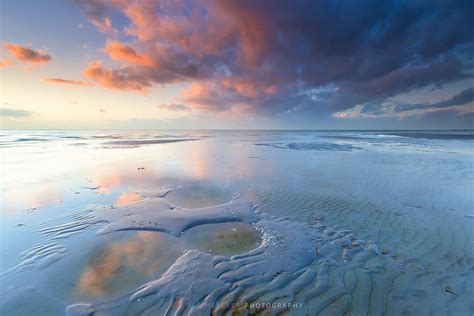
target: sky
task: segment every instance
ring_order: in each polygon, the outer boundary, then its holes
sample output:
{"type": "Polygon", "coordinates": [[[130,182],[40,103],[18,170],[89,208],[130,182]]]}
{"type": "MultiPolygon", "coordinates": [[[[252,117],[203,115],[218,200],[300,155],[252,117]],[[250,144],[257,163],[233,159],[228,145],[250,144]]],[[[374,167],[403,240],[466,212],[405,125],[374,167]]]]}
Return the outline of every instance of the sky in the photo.
{"type": "Polygon", "coordinates": [[[222,129],[474,129],[474,1],[381,1],[353,0],[349,1],[211,0],[141,0],[0,0],[0,127],[11,129],[115,128],[222,129]]]}

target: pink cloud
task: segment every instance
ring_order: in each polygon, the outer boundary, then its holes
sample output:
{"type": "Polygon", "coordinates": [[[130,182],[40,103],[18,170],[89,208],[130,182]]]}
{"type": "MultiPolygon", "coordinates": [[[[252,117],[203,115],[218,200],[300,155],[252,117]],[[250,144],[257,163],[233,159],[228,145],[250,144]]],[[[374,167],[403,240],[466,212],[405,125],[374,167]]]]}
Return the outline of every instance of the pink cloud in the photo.
{"type": "Polygon", "coordinates": [[[145,66],[153,66],[153,61],[149,56],[137,54],[135,50],[132,48],[117,41],[108,41],[105,49],[111,58],[118,61],[125,61],[133,64],[145,66]]]}
{"type": "Polygon", "coordinates": [[[118,35],[118,30],[117,30],[113,27],[111,19],[108,17],[92,17],[91,19],[90,17],[90,22],[95,26],[103,33],[113,35],[118,35]]]}
{"type": "MultiPolygon", "coordinates": [[[[368,102],[377,103],[401,93],[432,85],[437,86],[469,77],[465,71],[463,61],[450,52],[468,42],[468,32],[458,32],[455,27],[438,32],[439,37],[447,36],[444,40],[434,40],[432,29],[437,29],[442,25],[467,25],[465,9],[451,15],[434,4],[426,6],[426,12],[438,12],[440,16],[427,13],[425,19],[403,20],[403,9],[390,19],[385,13],[394,11],[392,2],[381,2],[379,10],[372,10],[367,3],[350,3],[339,7],[323,1],[298,2],[291,5],[284,1],[223,1],[217,0],[191,1],[177,0],[173,1],[83,0],[88,18],[101,31],[116,35],[120,32],[127,41],[108,40],[104,50],[112,60],[122,63],[120,68],[105,68],[101,62],[90,63],[83,74],[103,87],[145,93],[154,85],[174,83],[192,83],[189,87],[181,91],[181,97],[177,100],[194,109],[210,111],[233,111],[241,113],[284,113],[293,109],[305,110],[309,113],[349,115],[343,111],[368,102]],[[121,30],[113,29],[112,12],[119,13],[130,22],[121,30]],[[374,37],[373,30],[387,24],[386,29],[400,30],[395,34],[386,31],[374,37]],[[338,86],[337,90],[322,92],[317,90],[328,85],[338,86]],[[344,28],[336,21],[344,21],[344,28]]],[[[453,9],[460,9],[455,5],[448,5],[453,9]]]]}
{"type": "Polygon", "coordinates": [[[5,43],[5,48],[14,56],[18,59],[26,63],[37,64],[41,64],[51,62],[52,58],[46,51],[42,50],[35,51],[35,50],[19,45],[14,44],[10,43],[5,43]]]}
{"type": "Polygon", "coordinates": [[[10,65],[12,65],[15,63],[12,60],[5,58],[1,59],[0,60],[0,68],[6,67],[10,65]]]}
{"type": "Polygon", "coordinates": [[[83,73],[85,77],[98,82],[101,85],[110,89],[127,90],[135,91],[143,93],[147,93],[149,88],[151,87],[151,83],[145,78],[131,74],[128,68],[118,69],[107,69],[103,67],[103,63],[100,61],[96,61],[90,63],[83,73]]]}
{"type": "Polygon", "coordinates": [[[84,81],[76,80],[71,80],[59,78],[55,78],[47,77],[48,78],[44,78],[44,79],[46,82],[59,84],[72,85],[88,86],[92,85],[92,83],[84,81]]]}

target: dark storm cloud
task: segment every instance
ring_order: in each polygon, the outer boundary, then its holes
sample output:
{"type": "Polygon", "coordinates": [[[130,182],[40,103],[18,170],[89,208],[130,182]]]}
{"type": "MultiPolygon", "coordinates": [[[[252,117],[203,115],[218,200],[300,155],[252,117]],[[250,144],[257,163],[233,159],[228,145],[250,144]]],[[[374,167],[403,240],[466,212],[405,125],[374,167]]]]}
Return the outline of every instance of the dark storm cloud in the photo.
{"type": "Polygon", "coordinates": [[[396,112],[399,112],[417,109],[435,108],[436,109],[446,108],[455,106],[459,106],[474,102],[474,88],[469,88],[459,93],[448,99],[442,101],[429,104],[398,104],[392,109],[396,112]]]}
{"type": "Polygon", "coordinates": [[[220,1],[151,1],[141,2],[120,0],[108,1],[95,0],[86,4],[89,18],[101,28],[112,27],[112,22],[104,13],[114,9],[128,18],[129,24],[123,29],[133,40],[126,43],[108,41],[105,50],[113,60],[125,65],[109,69],[99,62],[92,63],[85,72],[89,78],[108,88],[145,92],[154,85],[181,82],[192,82],[191,86],[182,91],[182,101],[197,110],[218,111],[231,111],[268,115],[309,108],[312,114],[343,111],[361,104],[372,104],[373,112],[382,111],[379,104],[394,96],[428,86],[439,88],[446,84],[471,77],[473,58],[471,53],[474,42],[473,22],[474,18],[474,1],[285,1],[281,0],[263,1],[238,0],[220,1]],[[328,86],[337,87],[328,92],[321,88],[328,86]]]}

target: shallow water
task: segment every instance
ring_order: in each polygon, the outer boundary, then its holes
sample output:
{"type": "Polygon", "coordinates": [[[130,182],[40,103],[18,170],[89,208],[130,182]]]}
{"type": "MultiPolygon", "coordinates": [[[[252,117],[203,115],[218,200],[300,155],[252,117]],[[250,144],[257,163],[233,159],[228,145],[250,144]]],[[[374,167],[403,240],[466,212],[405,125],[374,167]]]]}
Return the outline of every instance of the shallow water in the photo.
{"type": "Polygon", "coordinates": [[[204,207],[222,204],[229,202],[232,198],[232,193],[229,191],[223,190],[218,187],[214,186],[198,185],[192,185],[176,189],[170,192],[166,196],[166,200],[178,206],[186,208],[195,208],[204,207]]]}
{"type": "Polygon", "coordinates": [[[0,137],[2,182],[0,245],[0,315],[85,315],[95,312],[101,315],[163,314],[167,311],[195,315],[244,313],[347,315],[469,315],[473,313],[474,239],[474,138],[472,132],[407,132],[201,131],[3,131],[0,137]]]}

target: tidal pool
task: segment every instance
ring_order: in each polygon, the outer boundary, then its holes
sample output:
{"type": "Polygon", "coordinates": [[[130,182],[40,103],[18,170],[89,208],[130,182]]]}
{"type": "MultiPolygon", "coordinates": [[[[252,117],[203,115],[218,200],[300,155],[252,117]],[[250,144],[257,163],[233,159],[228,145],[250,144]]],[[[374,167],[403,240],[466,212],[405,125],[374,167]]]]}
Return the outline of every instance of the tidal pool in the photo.
{"type": "Polygon", "coordinates": [[[261,235],[252,225],[241,223],[222,223],[218,224],[207,224],[194,227],[185,232],[183,236],[189,246],[194,247],[202,251],[215,254],[228,256],[249,251],[259,246],[261,242],[261,235]]]}
{"type": "Polygon", "coordinates": [[[162,273],[181,255],[182,251],[181,247],[176,247],[172,237],[164,233],[147,231],[136,231],[138,232],[128,233],[126,238],[117,238],[92,251],[89,258],[80,275],[75,282],[76,286],[72,294],[79,299],[97,299],[111,297],[118,294],[123,294],[133,284],[137,286],[158,276],[162,273]]]}
{"type": "Polygon", "coordinates": [[[114,238],[89,252],[89,257],[85,263],[79,276],[74,282],[76,284],[71,295],[77,299],[98,299],[111,298],[119,294],[125,294],[125,290],[156,278],[166,271],[185,250],[194,249],[219,255],[229,256],[249,251],[259,246],[261,239],[259,232],[251,225],[240,223],[202,224],[188,230],[178,238],[162,232],[144,231],[126,232],[124,238],[124,233],[116,233],[118,238],[114,238]]]}
{"type": "Polygon", "coordinates": [[[216,205],[223,204],[231,200],[233,194],[228,190],[214,186],[208,185],[193,185],[189,186],[186,186],[172,191],[166,195],[166,200],[180,207],[187,208],[196,208],[212,206],[216,205]]]}

